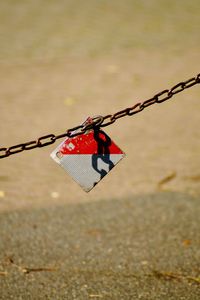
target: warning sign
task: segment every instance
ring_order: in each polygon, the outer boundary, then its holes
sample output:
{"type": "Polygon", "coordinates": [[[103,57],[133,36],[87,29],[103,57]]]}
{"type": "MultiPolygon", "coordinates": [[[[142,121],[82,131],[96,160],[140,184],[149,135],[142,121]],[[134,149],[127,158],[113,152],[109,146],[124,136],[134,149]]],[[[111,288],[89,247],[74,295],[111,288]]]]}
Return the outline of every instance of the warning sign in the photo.
{"type": "Polygon", "coordinates": [[[121,160],[125,155],[125,154],[110,138],[104,131],[100,130],[92,130],[77,136],[68,138],[62,143],[51,153],[51,157],[60,165],[66,170],[68,174],[72,176],[75,181],[80,184],[83,189],[88,192],[121,160]]]}

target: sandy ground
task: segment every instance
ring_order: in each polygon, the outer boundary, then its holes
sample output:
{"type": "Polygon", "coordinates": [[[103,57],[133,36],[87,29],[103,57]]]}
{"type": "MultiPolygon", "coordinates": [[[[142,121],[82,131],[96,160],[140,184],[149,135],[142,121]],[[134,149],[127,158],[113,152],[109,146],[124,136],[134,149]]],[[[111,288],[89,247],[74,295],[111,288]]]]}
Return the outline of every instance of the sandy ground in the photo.
{"type": "MultiPolygon", "coordinates": [[[[199,299],[199,213],[200,175],[199,90],[198,86],[181,94],[167,103],[150,108],[134,117],[123,118],[111,126],[107,127],[106,131],[126,153],[127,157],[88,195],[50,159],[49,155],[55,146],[29,151],[1,160],[0,190],[1,230],[1,294],[0,299],[199,299]]],[[[113,113],[132,104],[197,73],[196,61],[199,54],[193,55],[190,64],[186,66],[184,62],[189,60],[188,54],[170,61],[162,55],[151,55],[151,60],[143,52],[135,56],[92,59],[81,61],[67,60],[49,64],[4,65],[1,69],[1,137],[2,145],[10,145],[29,140],[48,133],[60,133],[80,123],[89,115],[113,113]]]]}
{"type": "MultiPolygon", "coordinates": [[[[153,106],[134,116],[122,118],[105,130],[128,156],[87,195],[50,157],[50,153],[59,143],[43,148],[24,152],[0,160],[0,299],[145,299],[199,299],[200,254],[199,250],[200,240],[199,204],[200,190],[200,133],[199,129],[200,89],[198,85],[179,94],[167,102],[153,106]]],[[[0,51],[0,146],[4,147],[32,140],[50,133],[58,134],[81,123],[89,116],[109,114],[130,106],[199,73],[199,49],[198,11],[195,7],[195,1],[181,6],[175,0],[167,12],[166,3],[160,14],[154,9],[151,15],[147,6],[138,3],[134,16],[118,0],[115,8],[102,2],[102,7],[94,8],[90,2],[79,11],[80,15],[73,23],[77,11],[70,0],[67,22],[69,27],[66,36],[72,30],[67,44],[62,31],[65,15],[57,5],[53,8],[51,3],[44,12],[45,5],[39,11],[36,2],[30,1],[32,17],[27,16],[28,4],[10,6],[9,1],[1,5],[1,31],[7,34],[2,39],[0,51]],[[46,23],[49,18],[59,29],[59,34],[51,30],[46,23]],[[90,18],[98,12],[99,17],[94,21],[90,18]],[[29,25],[36,18],[38,22],[36,26],[29,25]],[[99,13],[106,5],[106,14],[99,13]],[[86,23],[87,31],[82,29],[86,23]]],[[[156,8],[156,1],[150,1],[151,5],[156,8]]]]}
{"type": "MultiPolygon", "coordinates": [[[[29,151],[1,160],[1,189],[6,196],[0,199],[0,210],[7,210],[24,207],[43,206],[54,204],[66,204],[70,202],[75,202],[124,197],[140,193],[156,192],[158,182],[167,176],[174,174],[174,178],[165,186],[168,190],[192,193],[199,192],[200,139],[199,126],[199,88],[197,86],[176,96],[171,100],[160,105],[156,105],[135,116],[124,118],[104,129],[122,149],[126,152],[127,156],[90,194],[86,194],[50,159],[49,155],[59,142],[46,148],[29,151]],[[56,191],[57,199],[51,198],[56,191]]],[[[144,52],[133,56],[92,59],[86,59],[82,61],[68,60],[52,63],[8,65],[2,65],[1,72],[1,144],[6,146],[32,140],[48,133],[63,133],[66,129],[78,125],[88,116],[109,114],[130,106],[141,100],[147,99],[159,91],[172,86],[181,80],[185,80],[197,74],[198,70],[196,64],[199,54],[193,53],[189,66],[184,63],[190,59],[191,55],[186,54],[170,60],[166,56],[157,53],[148,57],[144,52]]]]}

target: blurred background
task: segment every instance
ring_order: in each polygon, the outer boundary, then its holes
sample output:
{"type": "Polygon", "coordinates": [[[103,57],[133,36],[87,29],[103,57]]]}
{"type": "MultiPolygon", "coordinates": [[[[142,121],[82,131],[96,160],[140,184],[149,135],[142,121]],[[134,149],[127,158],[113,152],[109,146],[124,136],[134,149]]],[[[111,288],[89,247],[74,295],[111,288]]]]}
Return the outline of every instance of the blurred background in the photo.
{"type": "MultiPolygon", "coordinates": [[[[106,132],[127,155],[88,195],[49,157],[61,140],[50,146],[20,153],[0,160],[0,299],[67,299],[71,300],[102,299],[163,299],[199,299],[200,249],[199,245],[200,148],[199,113],[200,109],[200,86],[194,86],[160,105],[154,105],[131,117],[125,117],[105,128],[106,132]]],[[[67,129],[80,124],[89,116],[111,114],[149,98],[157,93],[199,73],[200,49],[200,9],[199,0],[113,0],[56,0],[0,0],[0,148],[33,140],[43,135],[64,133],[67,129]]]]}
{"type": "MultiPolygon", "coordinates": [[[[199,1],[151,0],[147,1],[131,0],[120,1],[92,0],[81,1],[25,0],[0,1],[0,115],[1,121],[0,142],[2,147],[31,140],[49,133],[58,134],[81,123],[89,116],[112,113],[150,97],[161,90],[168,88],[199,73],[200,43],[200,10],[199,1]]],[[[200,135],[199,126],[200,91],[197,86],[176,96],[169,102],[149,108],[136,116],[123,118],[105,130],[122,149],[126,152],[127,156],[90,194],[86,194],[50,159],[49,155],[59,142],[51,146],[18,154],[1,160],[0,188],[1,192],[0,209],[4,210],[16,208],[101,199],[107,199],[154,192],[160,187],[159,182],[167,176],[173,179],[161,188],[174,191],[186,191],[194,194],[199,192],[200,135]]]]}

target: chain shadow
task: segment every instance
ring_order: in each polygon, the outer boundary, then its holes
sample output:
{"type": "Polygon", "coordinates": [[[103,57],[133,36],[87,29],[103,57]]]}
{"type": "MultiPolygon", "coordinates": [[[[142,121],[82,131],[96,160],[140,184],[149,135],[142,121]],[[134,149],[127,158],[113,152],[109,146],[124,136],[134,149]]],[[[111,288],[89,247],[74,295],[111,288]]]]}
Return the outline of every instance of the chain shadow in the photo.
{"type": "MultiPolygon", "coordinates": [[[[100,130],[94,130],[94,138],[97,143],[97,153],[96,153],[92,155],[92,166],[100,175],[100,179],[102,179],[114,166],[114,165],[110,158],[110,147],[112,142],[109,136],[104,132],[100,130]],[[98,161],[102,161],[106,164],[108,165],[108,172],[104,169],[99,167],[98,165],[98,161]]],[[[96,185],[96,183],[93,184],[96,185]]]]}

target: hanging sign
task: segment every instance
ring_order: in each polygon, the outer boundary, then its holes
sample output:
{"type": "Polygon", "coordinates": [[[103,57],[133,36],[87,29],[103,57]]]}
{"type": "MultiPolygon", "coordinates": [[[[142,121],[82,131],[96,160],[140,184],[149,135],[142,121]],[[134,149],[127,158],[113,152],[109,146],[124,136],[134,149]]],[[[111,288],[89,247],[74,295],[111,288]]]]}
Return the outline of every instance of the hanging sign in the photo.
{"type": "MultiPolygon", "coordinates": [[[[126,155],[110,138],[105,132],[99,129],[89,129],[88,131],[80,135],[72,137],[68,137],[51,153],[51,157],[79,184],[86,192],[89,192],[104,176],[108,174],[111,169],[126,155]]],[[[89,117],[86,121],[90,119],[89,117]]]]}

